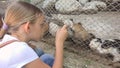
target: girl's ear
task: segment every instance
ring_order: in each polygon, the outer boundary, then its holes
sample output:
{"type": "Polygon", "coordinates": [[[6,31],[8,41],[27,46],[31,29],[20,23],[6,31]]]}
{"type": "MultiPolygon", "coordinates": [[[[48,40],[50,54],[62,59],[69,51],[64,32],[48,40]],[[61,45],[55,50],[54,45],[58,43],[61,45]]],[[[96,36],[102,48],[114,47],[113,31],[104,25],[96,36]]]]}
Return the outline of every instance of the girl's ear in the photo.
{"type": "Polygon", "coordinates": [[[26,33],[29,33],[30,31],[30,23],[28,22],[27,21],[24,25],[24,29],[26,33]]]}

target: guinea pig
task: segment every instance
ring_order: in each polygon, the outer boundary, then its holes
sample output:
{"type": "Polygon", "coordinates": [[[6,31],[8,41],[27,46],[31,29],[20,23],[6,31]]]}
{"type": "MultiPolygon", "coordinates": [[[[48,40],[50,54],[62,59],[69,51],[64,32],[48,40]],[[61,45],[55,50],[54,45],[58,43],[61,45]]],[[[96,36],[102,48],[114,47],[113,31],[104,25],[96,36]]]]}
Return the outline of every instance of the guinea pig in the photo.
{"type": "Polygon", "coordinates": [[[103,40],[99,38],[94,38],[96,39],[92,39],[89,45],[89,46],[92,50],[96,51],[101,54],[111,54],[113,57],[113,62],[117,62],[120,61],[120,40],[116,39],[113,39],[103,40]]]}

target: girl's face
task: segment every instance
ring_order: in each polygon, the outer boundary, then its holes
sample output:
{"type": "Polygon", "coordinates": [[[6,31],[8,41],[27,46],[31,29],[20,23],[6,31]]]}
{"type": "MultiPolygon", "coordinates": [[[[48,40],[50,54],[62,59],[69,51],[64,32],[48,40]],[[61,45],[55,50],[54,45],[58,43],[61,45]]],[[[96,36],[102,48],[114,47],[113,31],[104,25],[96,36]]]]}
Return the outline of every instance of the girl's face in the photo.
{"type": "Polygon", "coordinates": [[[42,16],[38,17],[38,19],[37,19],[35,24],[33,24],[31,30],[31,34],[30,32],[31,36],[30,34],[32,40],[39,41],[48,30],[48,24],[49,23],[45,22],[45,18],[43,14],[42,16]]]}

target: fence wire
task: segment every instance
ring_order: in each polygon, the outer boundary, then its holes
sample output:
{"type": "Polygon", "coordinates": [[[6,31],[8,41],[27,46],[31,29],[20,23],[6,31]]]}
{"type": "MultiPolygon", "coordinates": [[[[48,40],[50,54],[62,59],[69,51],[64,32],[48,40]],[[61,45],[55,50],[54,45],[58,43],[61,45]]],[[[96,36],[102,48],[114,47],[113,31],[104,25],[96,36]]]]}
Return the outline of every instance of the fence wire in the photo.
{"type": "MultiPolygon", "coordinates": [[[[92,51],[90,50],[96,51],[101,54],[110,54],[114,57],[112,61],[116,62],[120,61],[120,29],[119,31],[120,25],[120,0],[22,0],[28,2],[34,5],[43,10],[46,15],[47,19],[49,18],[48,22],[50,22],[49,26],[50,26],[49,32],[52,37],[55,37],[55,34],[57,30],[58,29],[63,25],[65,24],[69,26],[68,31],[69,29],[69,37],[67,40],[70,42],[74,42],[72,43],[74,44],[70,46],[76,48],[79,46],[86,49],[92,51]],[[75,44],[77,44],[77,46],[74,45],[75,44]]],[[[0,6],[2,2],[5,3],[5,1],[9,4],[16,0],[2,0],[4,1],[0,1],[0,6]]],[[[1,5],[0,7],[0,12],[4,12],[2,7],[1,5]]],[[[85,52],[87,52],[86,50],[85,52]]]]}

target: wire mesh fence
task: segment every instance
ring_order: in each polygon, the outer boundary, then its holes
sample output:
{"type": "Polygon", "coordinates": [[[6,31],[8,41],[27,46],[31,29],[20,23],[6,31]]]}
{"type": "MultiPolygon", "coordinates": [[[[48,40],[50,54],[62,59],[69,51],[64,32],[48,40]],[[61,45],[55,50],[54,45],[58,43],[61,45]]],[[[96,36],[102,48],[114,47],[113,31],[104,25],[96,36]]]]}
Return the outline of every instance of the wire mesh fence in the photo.
{"type": "MultiPolygon", "coordinates": [[[[118,0],[41,0],[41,1],[34,3],[37,7],[41,8],[44,10],[45,14],[51,18],[50,27],[49,31],[52,36],[55,36],[55,32],[63,25],[65,24],[69,26],[68,33],[69,31],[69,37],[68,41],[73,42],[73,44],[71,44],[71,47],[74,47],[74,49],[78,50],[79,53],[81,48],[81,50],[83,50],[85,51],[83,52],[90,56],[88,53],[93,52],[97,52],[97,53],[105,55],[105,54],[109,54],[109,56],[108,55],[107,60],[112,54],[112,62],[116,62],[120,61],[120,39],[120,29],[119,31],[120,25],[120,18],[119,20],[120,14],[120,1],[118,0]],[[92,50],[94,51],[91,51],[92,50]]],[[[70,47],[69,45],[68,47],[70,47]]]]}
{"type": "MultiPolygon", "coordinates": [[[[69,47],[76,49],[78,53],[83,50],[86,55],[86,56],[91,54],[88,53],[92,52],[96,52],[100,54],[107,55],[107,54],[112,55],[112,61],[110,62],[119,62],[120,60],[120,29],[119,31],[120,25],[120,0],[22,0],[28,2],[36,6],[41,9],[42,9],[46,16],[46,19],[50,22],[49,27],[49,34],[46,39],[42,39],[48,43],[51,43],[54,44],[54,42],[52,43],[51,40],[51,37],[48,37],[49,36],[52,36],[53,39],[57,30],[57,29],[61,28],[64,24],[69,26],[68,29],[69,36],[68,37],[67,41],[72,43],[69,47]]],[[[9,4],[16,0],[6,0],[9,4]]],[[[107,59],[109,57],[108,55],[107,59]]],[[[101,63],[103,61],[102,59],[101,63]]],[[[105,63],[108,61],[104,62],[105,63]]],[[[4,2],[3,0],[2,2],[4,2]]],[[[66,45],[67,47],[67,44],[66,45]]]]}

